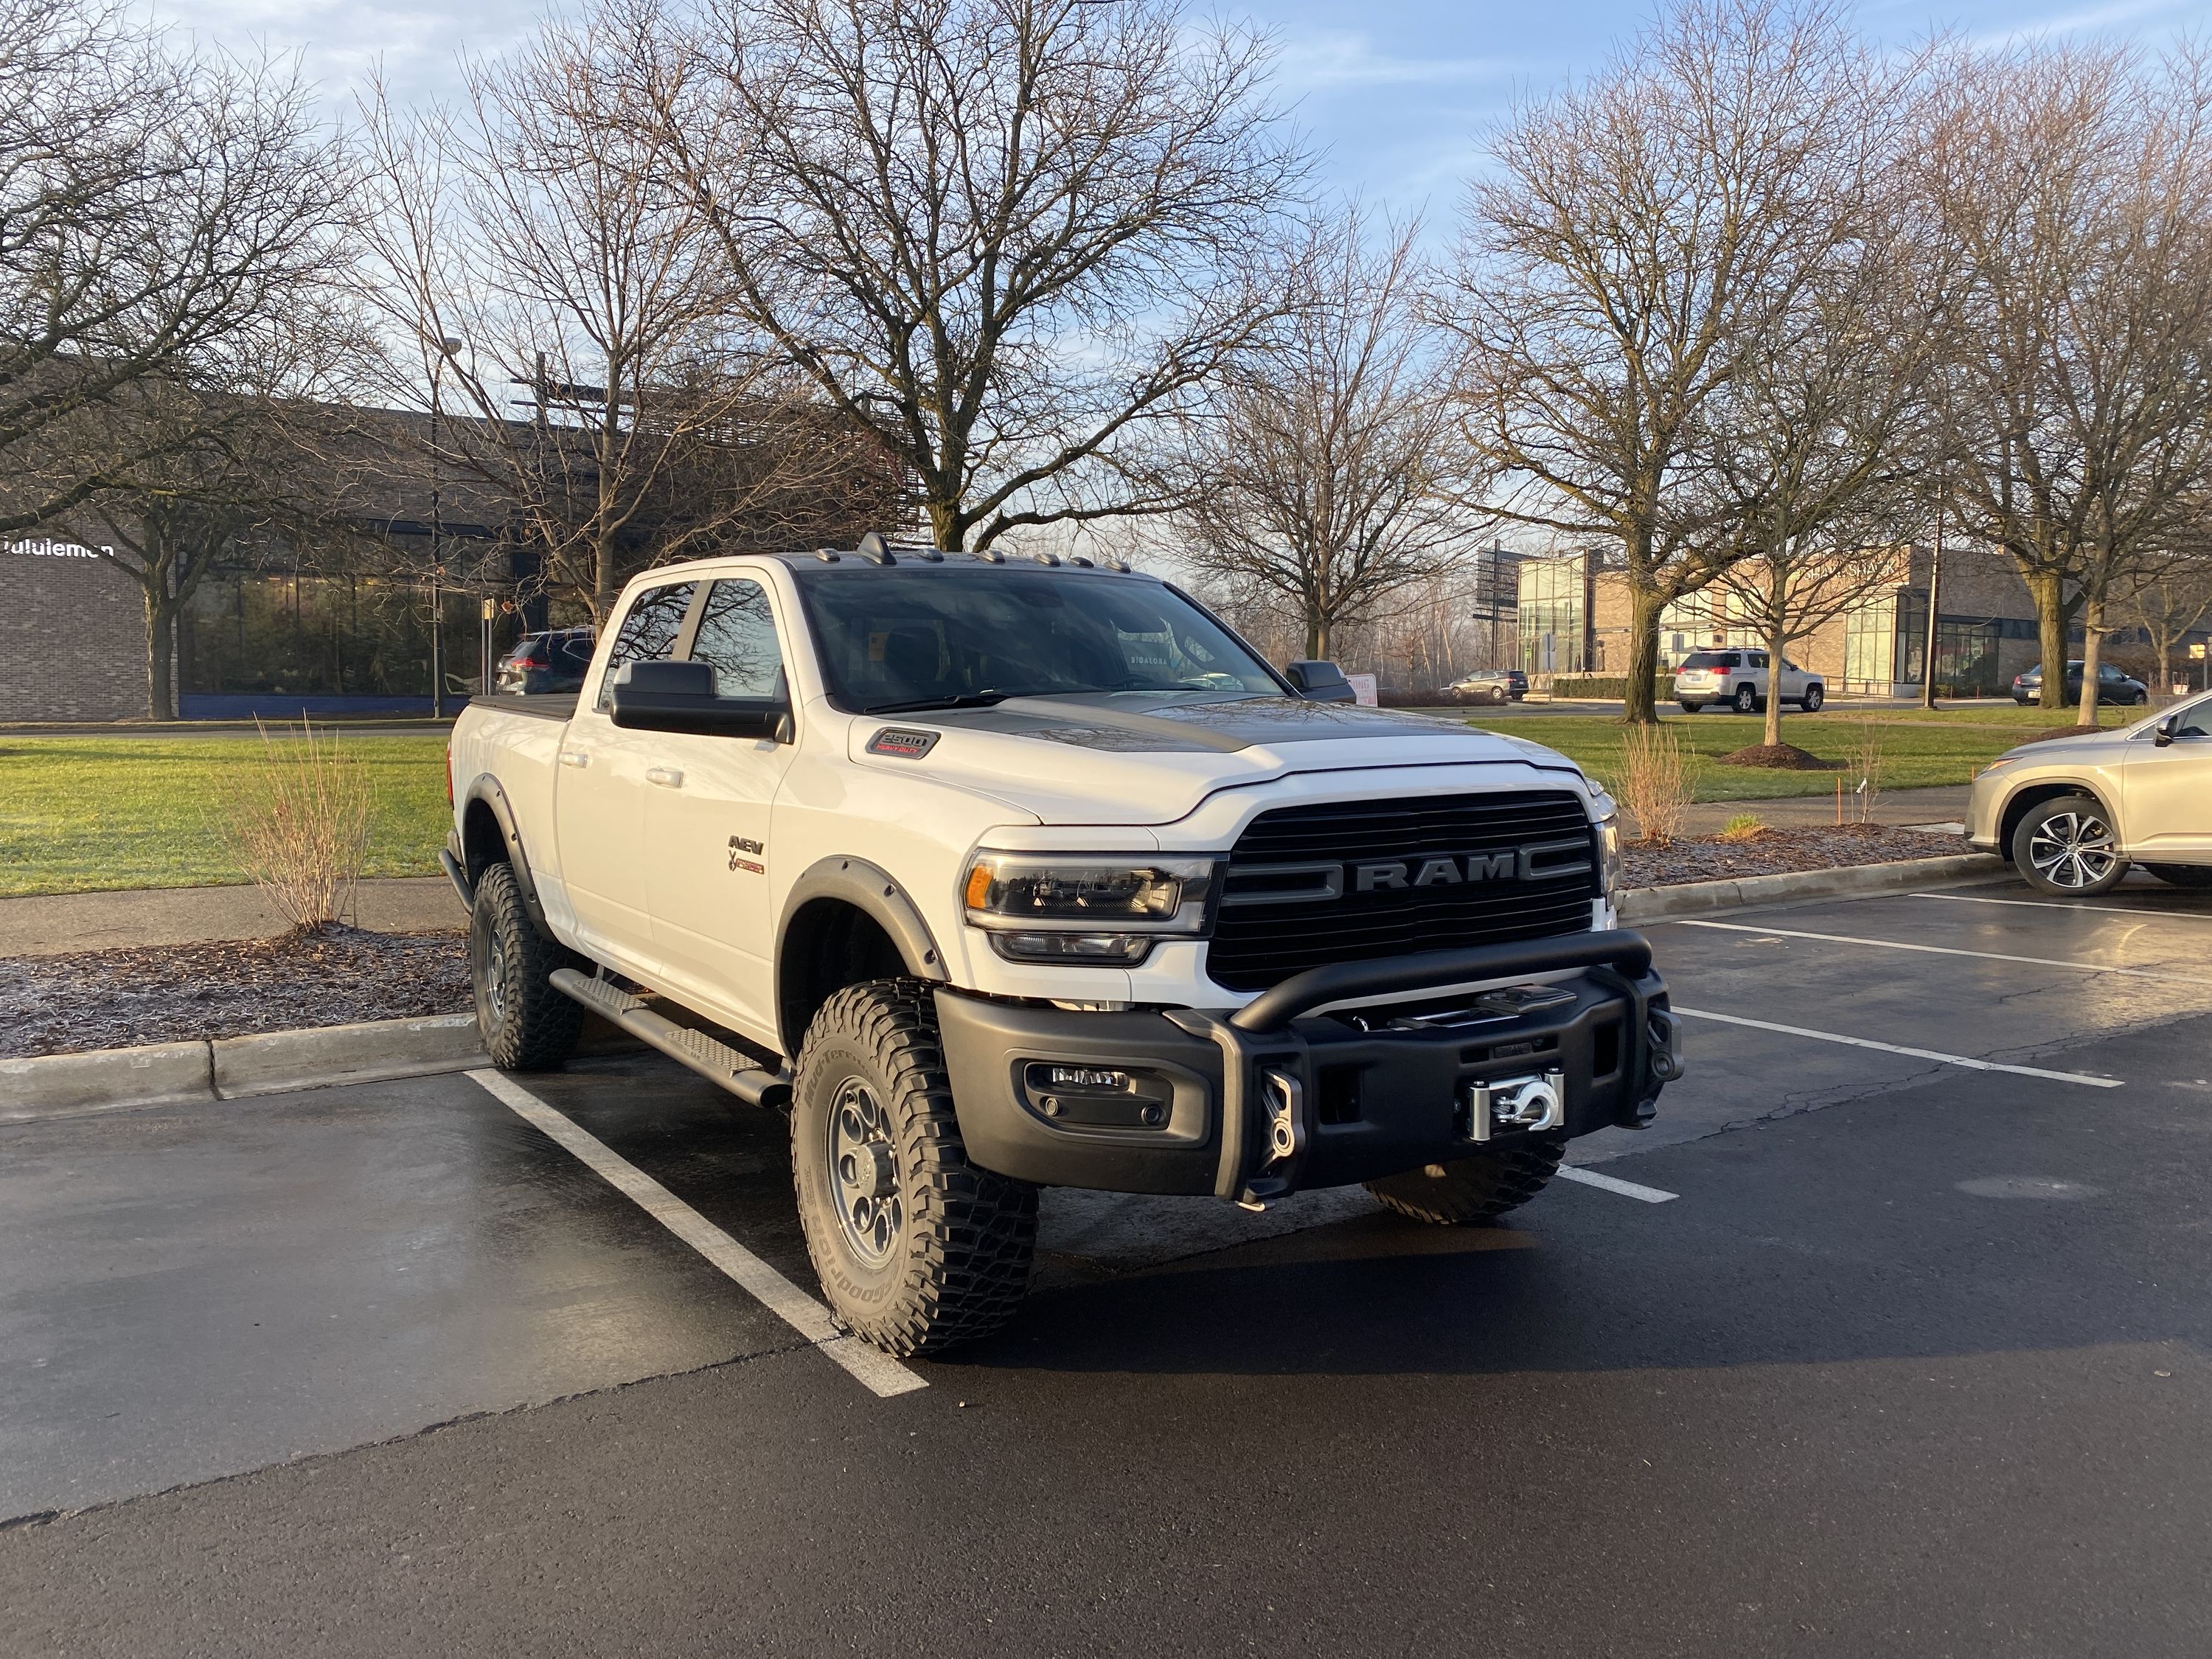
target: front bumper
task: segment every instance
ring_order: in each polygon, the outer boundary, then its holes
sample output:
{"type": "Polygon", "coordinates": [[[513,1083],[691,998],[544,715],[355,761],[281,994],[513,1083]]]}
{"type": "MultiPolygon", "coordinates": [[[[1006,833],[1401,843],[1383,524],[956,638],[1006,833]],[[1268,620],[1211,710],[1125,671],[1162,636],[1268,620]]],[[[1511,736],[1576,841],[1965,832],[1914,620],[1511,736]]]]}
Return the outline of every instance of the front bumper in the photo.
{"type": "Polygon", "coordinates": [[[937,1013],[967,1156],[983,1168],[1038,1184],[1266,1201],[1300,1189],[1351,1184],[1470,1154],[1481,1144],[1531,1134],[1565,1138],[1650,1121],[1660,1088],[1680,1074],[1680,1028],[1640,934],[1608,931],[1510,945],[1440,951],[1314,969],[1283,982],[1236,1012],[1074,1011],[938,989],[937,1013]],[[1559,1104],[1522,1122],[1505,1119],[1516,1090],[1483,1086],[1539,1079],[1559,1104]],[[1547,984],[1443,997],[1437,988],[1538,976],[1547,984]],[[1388,1005],[1316,1016],[1316,1008],[1376,997],[1403,997],[1388,1005]]]}

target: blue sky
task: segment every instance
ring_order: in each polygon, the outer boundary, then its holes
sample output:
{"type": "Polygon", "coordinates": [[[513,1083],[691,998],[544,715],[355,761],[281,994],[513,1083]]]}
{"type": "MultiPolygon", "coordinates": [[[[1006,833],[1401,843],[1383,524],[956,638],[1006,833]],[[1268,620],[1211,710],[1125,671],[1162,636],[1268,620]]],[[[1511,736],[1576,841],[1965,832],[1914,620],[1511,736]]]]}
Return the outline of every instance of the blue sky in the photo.
{"type": "MultiPolygon", "coordinates": [[[[1279,85],[1324,154],[1328,179],[1400,211],[1425,206],[1432,226],[1449,220],[1485,126],[1520,90],[1544,90],[1590,67],[1648,14],[1649,0],[1543,0],[1539,3],[1465,5],[1431,0],[1363,4],[1349,0],[1249,0],[1245,10],[1224,3],[1224,15],[1248,15],[1279,36],[1279,85]]],[[[330,92],[343,96],[380,59],[393,85],[410,95],[435,94],[452,87],[453,58],[459,50],[494,51],[528,28],[539,0],[485,0],[434,8],[380,0],[152,0],[159,15],[226,46],[267,45],[304,51],[310,73],[330,92]]],[[[1937,25],[1978,39],[2041,32],[2137,35],[2152,43],[2203,25],[2212,0],[1966,0],[1931,6],[1929,0],[1870,0],[1858,13],[1863,26],[1879,37],[1909,40],[1937,25]]]]}

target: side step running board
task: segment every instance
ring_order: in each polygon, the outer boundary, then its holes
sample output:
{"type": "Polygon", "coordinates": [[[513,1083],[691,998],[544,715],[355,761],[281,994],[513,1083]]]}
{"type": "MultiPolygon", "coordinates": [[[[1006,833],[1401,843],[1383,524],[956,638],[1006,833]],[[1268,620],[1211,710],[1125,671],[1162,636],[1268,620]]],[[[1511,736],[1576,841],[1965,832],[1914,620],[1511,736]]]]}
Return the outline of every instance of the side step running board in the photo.
{"type": "Polygon", "coordinates": [[[639,999],[607,982],[571,969],[559,969],[550,975],[550,983],[564,994],[752,1105],[788,1109],[792,1083],[787,1073],[760,1069],[748,1055],[699,1031],[676,1023],[652,1011],[639,999]]]}

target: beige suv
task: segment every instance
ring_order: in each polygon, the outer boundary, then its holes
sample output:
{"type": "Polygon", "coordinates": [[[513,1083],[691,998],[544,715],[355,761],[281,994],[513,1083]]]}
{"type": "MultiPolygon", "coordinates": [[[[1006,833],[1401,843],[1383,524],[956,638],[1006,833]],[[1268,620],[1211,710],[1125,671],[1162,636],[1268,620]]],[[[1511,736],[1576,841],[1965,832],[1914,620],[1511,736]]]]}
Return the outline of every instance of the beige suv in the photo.
{"type": "Polygon", "coordinates": [[[2091,896],[2116,884],[2133,863],[2178,887],[2212,888],[2212,695],[2200,697],[2120,730],[2030,744],[2010,750],[1982,771],[1973,782],[1966,832],[1972,846],[2008,858],[2031,884],[2049,894],[2091,896]]]}

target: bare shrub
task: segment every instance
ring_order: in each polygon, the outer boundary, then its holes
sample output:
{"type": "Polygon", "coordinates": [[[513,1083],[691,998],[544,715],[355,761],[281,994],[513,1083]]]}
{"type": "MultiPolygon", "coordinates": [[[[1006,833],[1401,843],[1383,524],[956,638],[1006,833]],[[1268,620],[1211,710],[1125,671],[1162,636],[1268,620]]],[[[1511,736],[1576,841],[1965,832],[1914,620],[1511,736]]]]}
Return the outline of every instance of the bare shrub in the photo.
{"type": "Polygon", "coordinates": [[[241,867],[297,931],[314,931],[340,920],[349,909],[366,858],[376,799],[368,769],[349,755],[342,755],[335,734],[317,734],[304,719],[296,737],[282,726],[275,733],[256,721],[263,743],[262,754],[242,769],[223,811],[228,846],[241,867]]]}
{"type": "Polygon", "coordinates": [[[1670,843],[1680,831],[1692,795],[1686,763],[1672,732],[1664,726],[1630,726],[1624,727],[1622,754],[1613,792],[1620,804],[1636,823],[1638,844],[1663,846],[1670,843]]]}
{"type": "Polygon", "coordinates": [[[1873,721],[1861,720],[1859,731],[1848,769],[1858,778],[1854,788],[1857,804],[1857,822],[1871,823],[1875,803],[1881,793],[1884,758],[1879,728],[1873,721]]]}

